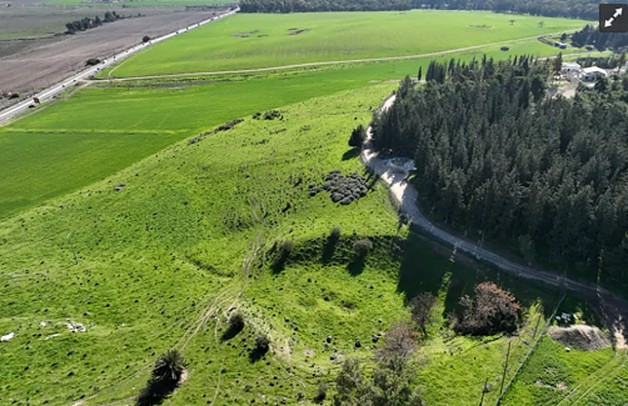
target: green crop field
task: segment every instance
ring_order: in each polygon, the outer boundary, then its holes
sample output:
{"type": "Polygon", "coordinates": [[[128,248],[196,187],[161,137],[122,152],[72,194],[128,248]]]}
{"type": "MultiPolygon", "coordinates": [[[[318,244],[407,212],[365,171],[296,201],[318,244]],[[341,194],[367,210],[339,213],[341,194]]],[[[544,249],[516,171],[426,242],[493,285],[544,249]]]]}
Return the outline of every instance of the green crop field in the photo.
{"type": "MultiPolygon", "coordinates": [[[[458,404],[475,404],[485,378],[497,386],[509,337],[475,338],[454,337],[442,322],[459,297],[480,280],[492,279],[513,290],[528,309],[520,336],[514,339],[510,359],[514,364],[523,358],[536,328],[557,300],[557,294],[522,285],[503,275],[468,268],[436,256],[423,239],[410,236],[406,227],[400,227],[384,188],[375,182],[373,190],[364,198],[348,206],[335,205],[327,196],[308,197],[307,185],[320,182],[328,170],[363,171],[359,160],[347,150],[347,135],[357,123],[367,123],[372,109],[394,86],[382,84],[281,108],[282,119],[270,121],[247,118],[233,129],[208,136],[196,144],[178,143],[100,182],[3,221],[0,228],[1,332],[15,332],[15,339],[0,346],[0,397],[11,402],[66,404],[82,399],[87,404],[129,404],[140,390],[157,355],[173,346],[181,350],[189,362],[188,381],[171,397],[170,404],[193,405],[202,399],[225,405],[265,401],[294,403],[301,392],[309,405],[320,381],[331,382],[341,360],[330,361],[332,352],[361,357],[368,364],[375,345],[369,338],[409,314],[403,299],[430,289],[440,298],[430,336],[419,351],[416,384],[432,405],[447,399],[458,404]],[[349,267],[351,242],[355,235],[371,237],[376,247],[363,269],[349,267]],[[295,256],[279,274],[270,269],[267,255],[275,241],[293,241],[295,256]],[[236,307],[247,319],[245,330],[230,341],[220,340],[228,313],[236,307]],[[250,361],[249,350],[258,334],[269,334],[273,351],[260,361],[250,361]],[[336,225],[343,231],[340,245],[327,261],[322,259],[325,235],[336,225]],[[70,333],[65,325],[69,321],[85,325],[87,332],[70,333]],[[353,347],[355,338],[365,343],[360,350],[353,347]],[[324,344],[327,335],[333,336],[333,347],[324,344]],[[112,188],[122,182],[126,185],[120,192],[112,188]],[[543,308],[533,303],[541,296],[543,308]]],[[[492,390],[485,399],[494,400],[498,392],[492,390]]]]}
{"type": "MultiPolygon", "coordinates": [[[[137,82],[115,82],[109,86],[86,88],[64,101],[50,106],[11,125],[0,129],[0,143],[3,147],[0,162],[0,218],[103,178],[185,137],[206,130],[237,117],[310,98],[330,94],[339,91],[369,86],[376,82],[395,81],[406,75],[415,75],[419,65],[425,70],[430,58],[412,60],[340,65],[280,72],[210,77],[191,77],[184,81],[180,78],[137,82]],[[72,169],[68,169],[68,162],[72,163],[72,169]]],[[[509,43],[509,52],[500,51],[500,46],[491,46],[454,54],[441,56],[441,58],[480,58],[485,55],[499,59],[521,54],[552,55],[557,51],[535,40],[509,43]]]]}
{"type": "Polygon", "coordinates": [[[243,69],[286,65],[312,62],[413,55],[536,36],[544,34],[573,30],[584,26],[584,21],[542,17],[518,16],[481,12],[410,11],[405,12],[351,13],[315,13],[280,15],[251,15],[241,14],[181,35],[129,59],[110,71],[111,75],[121,77],[160,74],[243,69]]]}

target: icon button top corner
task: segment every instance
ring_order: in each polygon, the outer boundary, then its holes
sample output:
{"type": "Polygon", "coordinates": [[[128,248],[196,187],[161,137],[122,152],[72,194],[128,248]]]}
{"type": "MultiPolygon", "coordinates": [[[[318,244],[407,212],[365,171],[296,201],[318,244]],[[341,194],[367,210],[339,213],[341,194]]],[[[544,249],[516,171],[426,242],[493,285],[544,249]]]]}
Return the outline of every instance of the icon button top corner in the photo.
{"type": "Polygon", "coordinates": [[[599,32],[628,32],[628,4],[599,4],[599,32]]]}

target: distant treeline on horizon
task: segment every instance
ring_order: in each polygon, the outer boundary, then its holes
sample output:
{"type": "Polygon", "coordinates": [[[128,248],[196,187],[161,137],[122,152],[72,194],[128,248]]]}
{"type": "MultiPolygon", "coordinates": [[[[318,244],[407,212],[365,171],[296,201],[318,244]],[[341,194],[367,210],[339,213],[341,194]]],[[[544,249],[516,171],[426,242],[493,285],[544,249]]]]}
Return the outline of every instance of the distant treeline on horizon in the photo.
{"type": "Polygon", "coordinates": [[[491,10],[497,12],[510,12],[543,16],[579,18],[593,20],[598,19],[598,1],[592,0],[451,0],[447,1],[439,0],[240,0],[241,11],[247,13],[279,13],[302,12],[331,11],[367,11],[406,10],[420,8],[468,10],[491,10]]]}

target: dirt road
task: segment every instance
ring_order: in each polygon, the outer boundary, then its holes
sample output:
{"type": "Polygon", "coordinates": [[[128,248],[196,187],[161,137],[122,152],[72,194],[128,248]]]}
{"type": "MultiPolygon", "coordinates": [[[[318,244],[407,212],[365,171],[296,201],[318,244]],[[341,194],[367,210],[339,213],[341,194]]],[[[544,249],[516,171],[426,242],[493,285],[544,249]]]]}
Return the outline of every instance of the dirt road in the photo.
{"type": "MultiPolygon", "coordinates": [[[[192,28],[194,24],[213,18],[213,12],[204,12],[175,11],[167,13],[124,19],[103,25],[93,29],[73,35],[67,35],[63,40],[54,41],[30,48],[24,51],[5,56],[0,58],[0,93],[17,93],[30,98],[33,94],[58,82],[72,74],[85,69],[85,62],[91,58],[109,58],[135,45],[139,45],[145,35],[156,38],[184,27],[192,28]]],[[[8,106],[9,100],[0,100],[0,108],[8,106]]]]}
{"type": "MultiPolygon", "coordinates": [[[[391,194],[401,210],[413,224],[436,239],[453,247],[455,251],[460,251],[472,256],[479,261],[488,263],[497,268],[522,278],[538,281],[574,292],[597,304],[600,316],[604,318],[609,326],[615,333],[615,346],[626,348],[625,343],[628,337],[626,325],[628,321],[628,302],[607,290],[600,287],[583,283],[552,273],[520,264],[478,245],[473,241],[459,237],[437,226],[422,214],[416,202],[418,195],[417,190],[405,181],[403,174],[390,170],[379,156],[373,144],[371,126],[367,131],[367,136],[361,152],[361,158],[365,165],[375,172],[388,187],[391,194]]],[[[381,111],[386,111],[394,104],[396,96],[392,95],[382,104],[381,111]]]]}
{"type": "MultiPolygon", "coordinates": [[[[80,81],[88,78],[100,71],[102,69],[117,63],[122,60],[154,44],[171,38],[183,32],[225,17],[235,14],[240,9],[236,9],[219,15],[210,17],[199,22],[195,22],[188,26],[158,37],[146,43],[141,43],[129,48],[121,48],[125,51],[112,55],[105,59],[98,65],[82,70],[60,82],[46,88],[40,92],[32,94],[23,101],[17,104],[6,108],[0,112],[0,123],[5,122],[26,111],[32,104],[32,97],[36,97],[42,102],[50,99],[62,93],[73,86],[77,85],[80,81]]],[[[0,70],[3,66],[0,62],[0,70]]],[[[103,27],[98,27],[95,31],[103,27]]],[[[113,25],[117,23],[108,24],[113,25]]]]}

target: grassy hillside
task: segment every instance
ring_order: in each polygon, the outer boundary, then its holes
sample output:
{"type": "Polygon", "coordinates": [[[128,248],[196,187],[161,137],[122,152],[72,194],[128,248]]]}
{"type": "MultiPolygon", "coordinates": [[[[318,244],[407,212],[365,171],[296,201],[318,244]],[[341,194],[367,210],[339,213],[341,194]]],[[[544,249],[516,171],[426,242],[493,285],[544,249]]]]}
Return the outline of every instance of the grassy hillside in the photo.
{"type": "MultiPolygon", "coordinates": [[[[0,280],[2,284],[0,333],[15,332],[15,339],[0,345],[0,399],[33,404],[68,404],[80,399],[86,404],[130,404],[143,385],[157,356],[168,348],[179,348],[189,362],[188,379],[168,402],[183,405],[211,402],[218,405],[275,402],[311,404],[319,382],[331,382],[344,356],[358,356],[369,364],[376,344],[371,342],[372,335],[385,331],[393,321],[410,317],[404,301],[422,291],[433,291],[439,298],[427,339],[418,355],[416,384],[429,404],[477,404],[485,378],[497,389],[509,339],[505,337],[472,338],[454,337],[443,321],[462,294],[469,293],[477,281],[491,279],[514,291],[526,308],[523,330],[512,341],[510,360],[513,366],[522,360],[559,293],[543,291],[500,274],[472,269],[435,254],[429,243],[399,224],[386,192],[377,182],[367,196],[346,207],[332,203],[327,195],[307,196],[308,185],[322,183],[324,174],[335,168],[348,175],[363,168],[346,143],[351,128],[370,119],[371,111],[395,85],[383,84],[280,108],[282,118],[270,121],[247,118],[233,129],[208,136],[196,144],[178,143],[100,182],[0,223],[0,280]],[[277,241],[292,241],[295,249],[283,272],[272,271],[270,249],[277,241]],[[364,267],[351,265],[351,244],[359,235],[371,238],[375,246],[364,267]],[[246,328],[231,340],[222,340],[227,318],[236,309],[245,316],[246,328]],[[271,352],[259,361],[249,357],[256,336],[267,334],[271,340],[271,352]],[[324,254],[325,236],[334,225],[343,231],[337,250],[324,254]],[[82,323],[88,331],[71,333],[65,324],[82,323]],[[121,182],[126,185],[120,192],[112,189],[121,182]],[[329,346],[324,341],[328,335],[334,338],[329,346]],[[364,344],[355,349],[356,338],[364,344]]],[[[492,402],[499,392],[493,388],[484,399],[492,402]]]]}
{"type": "Polygon", "coordinates": [[[239,15],[200,28],[158,45],[127,60],[111,70],[110,74],[117,77],[255,68],[322,61],[331,61],[392,56],[413,55],[541,35],[549,33],[568,31],[582,27],[584,22],[578,20],[499,14],[483,12],[416,11],[392,12],[326,13],[239,15]]]}

